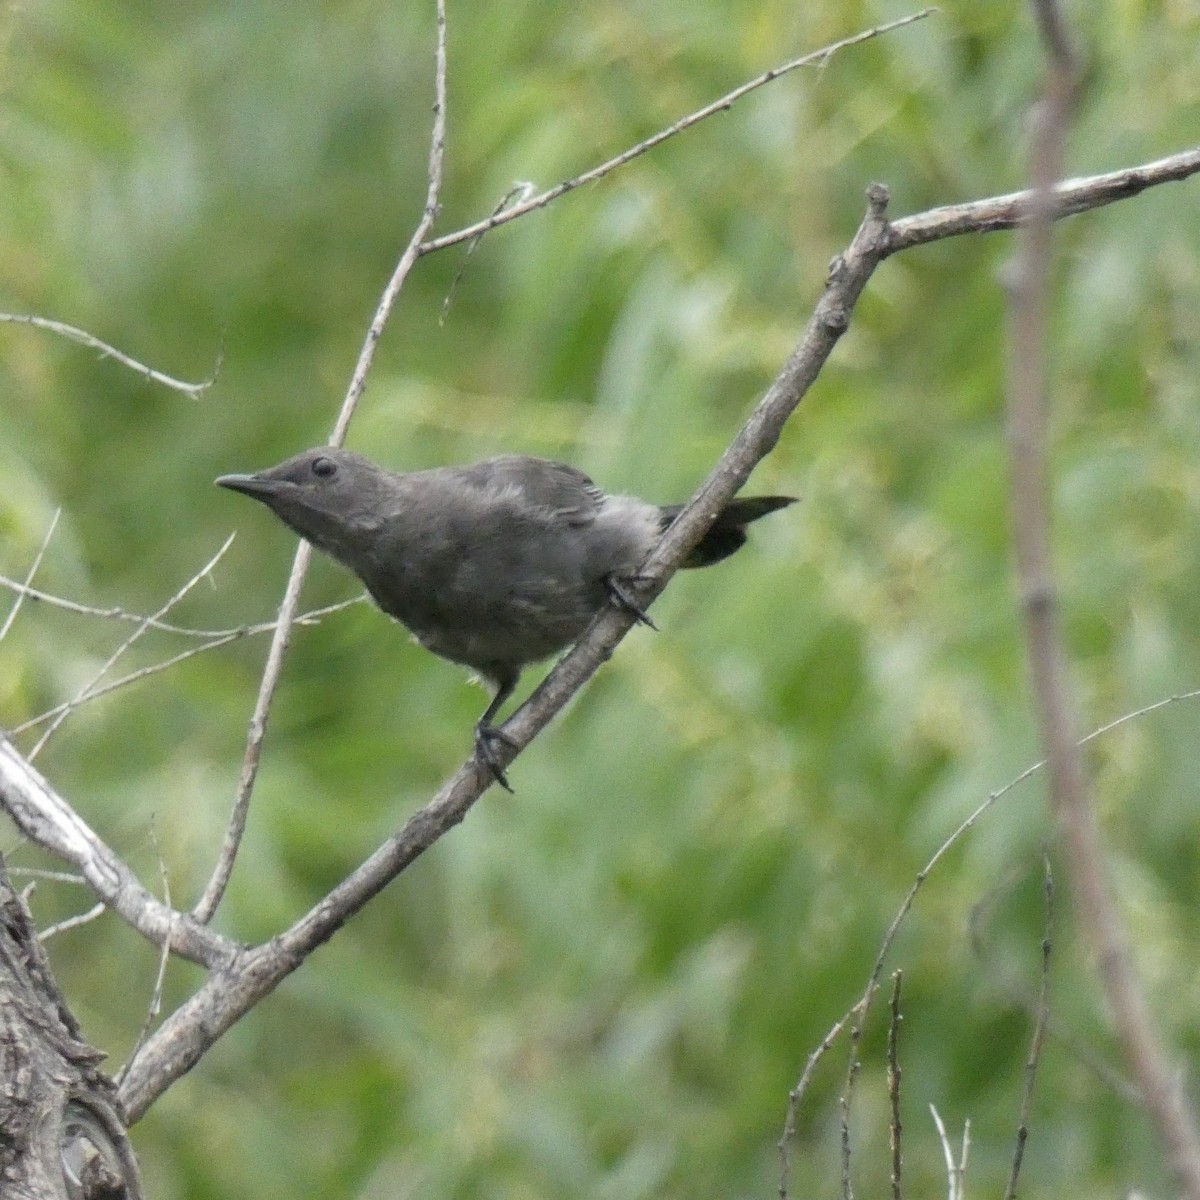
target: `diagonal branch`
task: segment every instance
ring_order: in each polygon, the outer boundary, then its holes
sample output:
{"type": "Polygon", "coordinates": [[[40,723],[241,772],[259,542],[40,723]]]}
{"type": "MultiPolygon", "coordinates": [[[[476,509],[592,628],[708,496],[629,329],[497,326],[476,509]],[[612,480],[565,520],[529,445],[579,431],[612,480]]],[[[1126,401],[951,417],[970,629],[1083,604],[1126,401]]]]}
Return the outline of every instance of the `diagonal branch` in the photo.
{"type": "MultiPolygon", "coordinates": [[[[12,591],[19,601],[27,600],[81,615],[146,625],[153,630],[204,640],[233,639],[273,631],[277,622],[271,621],[220,629],[206,629],[179,625],[157,619],[153,616],[134,613],[117,606],[103,607],[88,605],[32,587],[28,580],[23,584],[0,573],[0,587],[12,591]]],[[[363,602],[369,598],[364,591],[351,599],[331,604],[296,617],[293,623],[300,625],[317,624],[322,617],[363,602]]]]}
{"type": "Polygon", "coordinates": [[[632,147],[579,175],[507,208],[502,207],[483,220],[423,244],[419,251],[422,255],[435,252],[463,242],[473,242],[489,231],[547,206],[562,196],[587,184],[595,182],[678,134],[719,113],[728,111],[738,100],[781,77],[806,66],[823,67],[840,51],[894,31],[920,20],[938,11],[935,7],[928,7],[903,17],[845,38],[816,51],[812,51],[761,74],[632,147]]]}
{"type": "Polygon", "coordinates": [[[26,837],[75,867],[100,899],[143,936],[158,946],[169,941],[173,953],[210,968],[231,962],[240,950],[239,944],[196,923],[189,917],[171,911],[142,886],[125,863],[114,853],[8,740],[0,736],[0,803],[26,837]]]}
{"type": "MultiPolygon", "coordinates": [[[[161,1025],[123,1075],[121,1095],[133,1121],[175,1080],[189,1070],[214,1041],[435,841],[461,821],[492,780],[491,772],[471,760],[466,763],[421,810],[315,907],[273,941],[252,950],[235,970],[218,972],[161,1025]]],[[[651,593],[656,596],[756,464],[767,453],[844,330],[855,301],[886,248],[886,188],[872,187],[869,211],[848,251],[836,261],[824,294],[797,349],[716,468],[649,557],[644,571],[652,576],[651,593]]],[[[503,727],[507,736],[522,747],[554,716],[608,657],[634,621],[631,612],[614,607],[602,613],[529,700],[503,727]]]]}
{"type": "MultiPolygon", "coordinates": [[[[241,1016],[272,990],[404,869],[464,817],[492,780],[472,758],[391,838],[297,922],[272,941],[246,951],[234,964],[217,972],[150,1037],[123,1077],[121,1095],[135,1120],[241,1016]]],[[[1034,203],[1032,192],[978,203],[979,222],[963,224],[959,210],[939,210],[941,218],[922,213],[891,225],[885,217],[889,191],[880,184],[868,189],[869,209],[848,249],[834,259],[824,290],[797,347],[719,462],[648,558],[642,572],[649,580],[644,598],[656,596],[762,458],[768,454],[847,327],[855,305],[876,267],[896,250],[942,238],[1012,227],[990,220],[1002,200],[1006,219],[1017,225],[1029,219],[1034,203]],[[894,233],[897,228],[922,231],[918,238],[894,233]]],[[[600,614],[584,636],[502,728],[515,747],[498,754],[503,767],[540,731],[610,656],[633,622],[631,614],[615,607],[600,614]]],[[[1057,218],[1112,202],[1112,176],[1073,181],[1068,202],[1051,212],[1057,218]]],[[[1200,170],[1200,154],[1194,163],[1160,174],[1159,183],[1200,170]]]]}
{"type": "Polygon", "coordinates": [[[230,534],[216,554],[155,612],[152,617],[146,618],[113,652],[89,682],[69,701],[59,707],[58,713],[28,755],[30,760],[35,759],[48,740],[72,712],[94,694],[98,684],[112,667],[151,626],[152,622],[162,617],[184,598],[199,581],[208,576],[232,544],[235,534],[230,534]]]}

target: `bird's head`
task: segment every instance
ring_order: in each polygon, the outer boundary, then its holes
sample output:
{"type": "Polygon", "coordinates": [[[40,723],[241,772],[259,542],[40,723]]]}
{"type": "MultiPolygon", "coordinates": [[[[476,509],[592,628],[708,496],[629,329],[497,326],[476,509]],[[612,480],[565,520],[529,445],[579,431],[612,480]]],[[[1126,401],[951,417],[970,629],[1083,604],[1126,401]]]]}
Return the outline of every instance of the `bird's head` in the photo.
{"type": "Polygon", "coordinates": [[[349,540],[357,532],[368,532],[386,511],[385,495],[388,482],[398,479],[359,454],[329,447],[320,447],[303,452],[259,473],[222,475],[214,483],[261,501],[295,532],[329,554],[346,561],[349,540]]]}

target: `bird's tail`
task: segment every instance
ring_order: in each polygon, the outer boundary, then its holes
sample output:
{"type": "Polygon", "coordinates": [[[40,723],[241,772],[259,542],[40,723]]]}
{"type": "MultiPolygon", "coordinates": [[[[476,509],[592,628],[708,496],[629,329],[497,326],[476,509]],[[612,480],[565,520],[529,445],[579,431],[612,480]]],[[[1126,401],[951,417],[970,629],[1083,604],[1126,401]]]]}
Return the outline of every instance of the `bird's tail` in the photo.
{"type": "MultiPolygon", "coordinates": [[[[779,496],[735,498],[723,511],[682,565],[686,568],[710,566],[726,558],[742,546],[747,540],[746,525],[795,502],[795,497],[779,496]]],[[[673,522],[683,509],[683,505],[671,505],[661,507],[662,526],[664,530],[673,522]]]]}

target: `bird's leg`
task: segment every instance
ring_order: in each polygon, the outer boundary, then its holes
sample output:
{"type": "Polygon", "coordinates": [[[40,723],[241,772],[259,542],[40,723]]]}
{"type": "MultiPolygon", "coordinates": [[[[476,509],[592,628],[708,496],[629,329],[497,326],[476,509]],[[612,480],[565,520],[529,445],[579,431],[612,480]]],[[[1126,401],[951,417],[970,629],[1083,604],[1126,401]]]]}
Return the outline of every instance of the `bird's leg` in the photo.
{"type": "Polygon", "coordinates": [[[513,790],[496,755],[496,743],[514,750],[518,747],[510,737],[492,723],[495,715],[514,691],[519,678],[519,671],[492,677],[498,686],[495,694],[474,729],[474,744],[476,756],[489,771],[496,783],[511,794],[513,790]]]}
{"type": "Polygon", "coordinates": [[[649,580],[648,576],[635,575],[623,577],[612,574],[605,576],[603,583],[609,598],[618,606],[633,614],[636,622],[657,631],[658,627],[651,618],[645,608],[631,592],[630,585],[649,580]]]}

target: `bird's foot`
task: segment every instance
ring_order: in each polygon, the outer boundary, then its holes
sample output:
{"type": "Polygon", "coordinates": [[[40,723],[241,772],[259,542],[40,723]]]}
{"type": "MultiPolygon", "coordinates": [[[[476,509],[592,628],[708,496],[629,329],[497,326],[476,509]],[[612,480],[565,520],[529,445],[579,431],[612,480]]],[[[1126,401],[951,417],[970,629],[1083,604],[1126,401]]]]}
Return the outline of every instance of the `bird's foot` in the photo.
{"type": "Polygon", "coordinates": [[[645,608],[632,593],[629,585],[638,583],[650,578],[646,576],[631,576],[620,578],[615,575],[608,575],[603,582],[610,598],[614,603],[632,614],[636,622],[657,631],[658,627],[651,618],[645,608]]]}
{"type": "Polygon", "coordinates": [[[512,795],[513,791],[504,770],[497,757],[497,746],[506,747],[513,750],[519,749],[516,742],[501,730],[490,722],[481,721],[475,726],[474,737],[474,745],[477,758],[487,769],[496,783],[512,795]]]}

